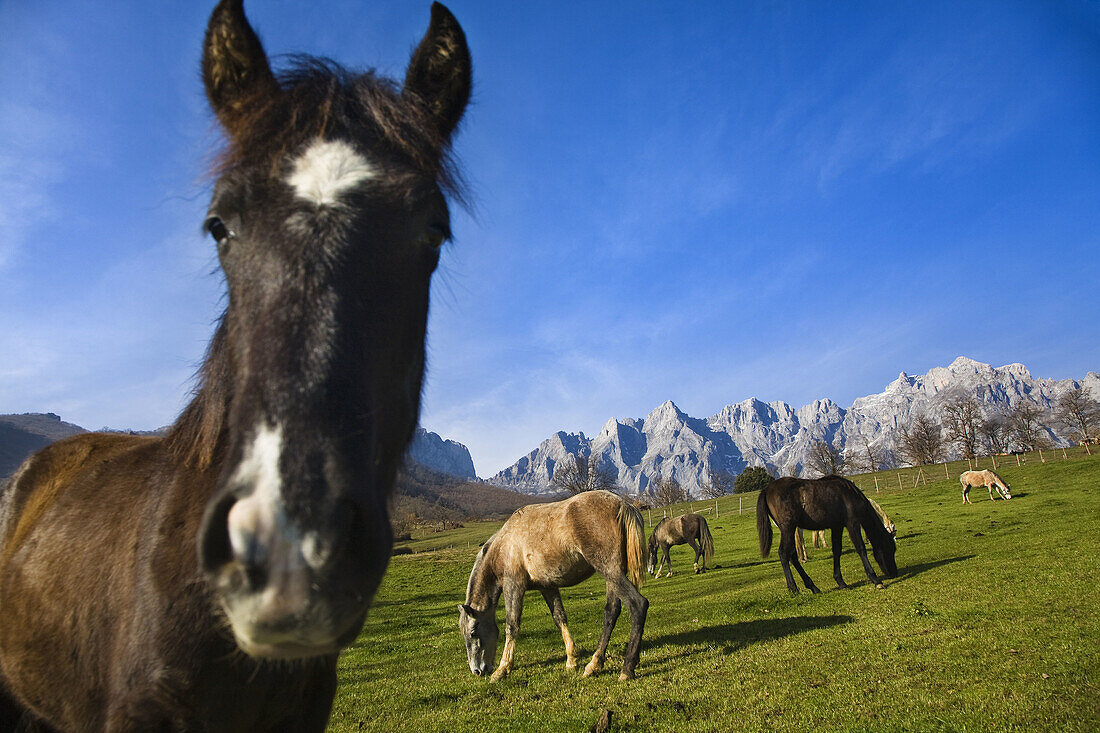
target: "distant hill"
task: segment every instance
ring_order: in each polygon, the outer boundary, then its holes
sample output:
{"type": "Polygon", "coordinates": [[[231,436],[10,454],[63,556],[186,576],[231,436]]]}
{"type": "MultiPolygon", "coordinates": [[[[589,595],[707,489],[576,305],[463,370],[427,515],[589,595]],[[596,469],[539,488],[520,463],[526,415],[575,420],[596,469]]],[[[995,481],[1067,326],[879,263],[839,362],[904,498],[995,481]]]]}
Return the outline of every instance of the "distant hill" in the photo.
{"type": "Polygon", "coordinates": [[[517,509],[528,504],[554,500],[558,497],[536,497],[476,481],[467,481],[443,474],[411,461],[398,475],[391,510],[392,520],[398,525],[414,516],[422,520],[454,520],[472,517],[485,518],[505,518],[517,509]]]}
{"type": "MultiPolygon", "coordinates": [[[[466,447],[452,440],[446,440],[434,433],[418,428],[405,469],[400,474],[395,488],[394,517],[415,515],[419,518],[433,520],[479,517],[506,517],[519,507],[539,500],[530,496],[476,481],[472,459],[466,447]]],[[[57,440],[88,431],[83,427],[63,421],[55,413],[0,414],[0,481],[14,473],[27,456],[57,440]]],[[[113,430],[105,428],[100,432],[118,432],[146,435],[164,434],[165,428],[154,431],[113,430]]]]}
{"type": "Polygon", "coordinates": [[[18,414],[0,415],[0,480],[11,475],[28,455],[57,440],[87,431],[84,428],[61,420],[60,416],[53,413],[18,414]]]}

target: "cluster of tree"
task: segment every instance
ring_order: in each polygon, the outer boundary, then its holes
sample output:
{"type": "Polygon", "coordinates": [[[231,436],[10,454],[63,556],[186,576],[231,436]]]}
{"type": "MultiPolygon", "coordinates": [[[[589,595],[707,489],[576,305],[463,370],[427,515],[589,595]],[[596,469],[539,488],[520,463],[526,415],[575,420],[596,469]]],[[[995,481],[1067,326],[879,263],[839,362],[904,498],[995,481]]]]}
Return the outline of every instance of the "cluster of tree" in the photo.
{"type": "Polygon", "coordinates": [[[399,535],[419,525],[427,524],[450,526],[459,521],[471,518],[504,519],[521,506],[549,499],[521,494],[498,487],[441,474],[410,460],[398,474],[390,504],[391,522],[399,535]]]}
{"type": "Polygon", "coordinates": [[[1053,447],[1049,436],[1053,432],[1080,444],[1100,432],[1100,405],[1083,389],[1077,387],[1062,394],[1051,413],[1046,412],[1035,402],[1022,400],[1009,409],[986,412],[980,400],[972,394],[956,393],[944,401],[940,409],[938,423],[931,415],[917,415],[909,425],[899,427],[896,442],[897,451],[912,465],[939,462],[945,458],[952,445],[957,455],[970,460],[982,455],[1009,453],[1016,450],[1026,452],[1053,447]]]}
{"type": "Polygon", "coordinates": [[[726,470],[710,471],[703,480],[701,484],[701,494],[703,498],[719,498],[736,493],[744,493],[760,490],[774,478],[764,467],[748,467],[738,475],[726,470]]]}
{"type": "MultiPolygon", "coordinates": [[[[1100,405],[1084,390],[1078,387],[1064,393],[1049,414],[1034,402],[1023,399],[1010,409],[988,412],[976,396],[960,392],[951,395],[943,402],[937,414],[916,414],[908,424],[900,425],[893,436],[893,454],[910,465],[934,464],[947,459],[951,453],[970,460],[983,455],[1007,453],[1016,450],[1027,452],[1052,447],[1049,435],[1053,432],[1087,447],[1088,440],[1100,437],[1100,405]]],[[[874,472],[892,467],[891,454],[880,444],[874,444],[864,436],[858,436],[843,453],[829,441],[822,439],[811,444],[806,461],[806,470],[813,475],[874,472]]]]}

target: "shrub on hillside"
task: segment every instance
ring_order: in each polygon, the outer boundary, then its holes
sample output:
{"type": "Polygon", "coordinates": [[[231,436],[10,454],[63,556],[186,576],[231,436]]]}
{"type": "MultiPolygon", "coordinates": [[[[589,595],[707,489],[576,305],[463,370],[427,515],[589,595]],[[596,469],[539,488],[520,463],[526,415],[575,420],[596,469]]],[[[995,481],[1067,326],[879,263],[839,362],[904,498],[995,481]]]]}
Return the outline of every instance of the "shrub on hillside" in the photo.
{"type": "Polygon", "coordinates": [[[772,477],[764,467],[750,467],[738,475],[735,484],[735,493],[743,493],[761,490],[772,480],[772,477]]]}

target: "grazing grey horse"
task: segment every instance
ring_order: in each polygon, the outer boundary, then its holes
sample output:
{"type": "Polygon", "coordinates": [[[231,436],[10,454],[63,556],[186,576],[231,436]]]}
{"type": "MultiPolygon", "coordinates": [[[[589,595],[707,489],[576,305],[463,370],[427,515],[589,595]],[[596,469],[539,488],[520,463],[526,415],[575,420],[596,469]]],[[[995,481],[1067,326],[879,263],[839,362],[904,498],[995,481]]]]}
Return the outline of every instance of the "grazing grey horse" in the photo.
{"type": "Polygon", "coordinates": [[[995,486],[1005,500],[1011,499],[1009,486],[993,471],[987,469],[985,470],[964,472],[959,476],[962,490],[963,503],[972,503],[969,499],[968,493],[972,487],[985,486],[989,491],[990,499],[994,501],[993,487],[995,486]]]}
{"type": "Polygon", "coordinates": [[[662,519],[654,528],[649,540],[649,551],[648,572],[658,577],[662,566],[667,564],[667,577],[672,576],[672,567],[669,550],[672,545],[687,544],[695,551],[694,569],[696,573],[704,572],[713,555],[713,540],[706,521],[700,514],[688,513],[680,516],[662,519]],[[658,560],[659,552],[662,556],[659,564],[658,560]],[[703,561],[701,568],[699,562],[701,557],[703,561]]]}
{"type": "Polygon", "coordinates": [[[500,665],[491,677],[495,682],[512,671],[515,642],[519,632],[524,593],[537,588],[542,594],[563,637],[567,655],[566,669],[577,668],[577,651],[569,631],[559,588],[578,584],[597,572],[606,580],[606,598],[603,630],[596,651],[583,673],[586,677],[602,671],[609,639],[624,602],[631,616],[632,627],[620,679],[633,679],[649,602],[639,593],[644,571],[644,525],[640,512],[621,497],[606,491],[589,491],[555,503],[529,505],[516,511],[479,550],[469,580],[465,603],[459,605],[459,623],[466,645],[470,670],[480,677],[492,670],[499,633],[495,614],[501,594],[505,599],[506,639],[500,665]]]}

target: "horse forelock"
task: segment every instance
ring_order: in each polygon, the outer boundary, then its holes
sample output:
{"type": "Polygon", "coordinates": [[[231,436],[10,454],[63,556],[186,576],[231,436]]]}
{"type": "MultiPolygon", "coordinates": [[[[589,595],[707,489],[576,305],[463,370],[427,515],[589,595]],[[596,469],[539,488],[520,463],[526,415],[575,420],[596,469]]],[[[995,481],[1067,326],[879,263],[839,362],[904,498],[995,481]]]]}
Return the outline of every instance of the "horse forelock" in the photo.
{"type": "Polygon", "coordinates": [[[213,161],[212,172],[217,175],[244,168],[266,171],[270,177],[282,177],[287,158],[298,157],[315,142],[350,138],[359,148],[403,160],[419,173],[437,182],[452,199],[464,204],[464,184],[449,150],[449,137],[444,136],[423,106],[410,101],[393,81],[377,75],[373,70],[358,72],[352,71],[329,59],[298,55],[289,57],[289,66],[277,75],[278,91],[265,98],[253,99],[221,152],[213,161]]]}

